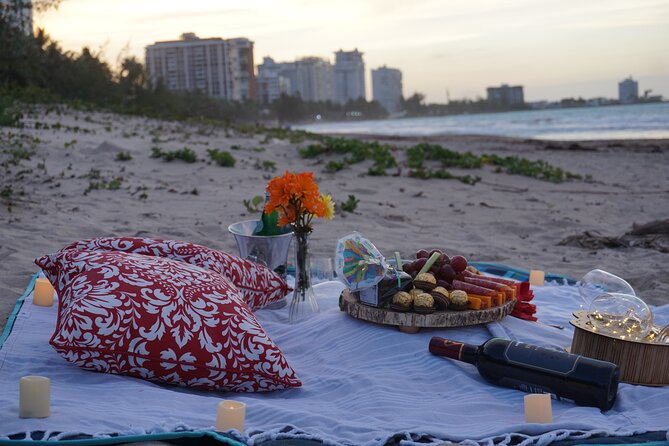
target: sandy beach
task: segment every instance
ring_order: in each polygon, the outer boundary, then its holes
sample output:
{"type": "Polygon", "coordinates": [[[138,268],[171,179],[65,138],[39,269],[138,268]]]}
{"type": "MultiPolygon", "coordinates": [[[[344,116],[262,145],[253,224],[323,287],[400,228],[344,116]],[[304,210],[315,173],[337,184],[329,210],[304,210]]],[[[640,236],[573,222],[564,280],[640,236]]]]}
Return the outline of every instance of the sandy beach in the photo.
{"type": "MultiPolygon", "coordinates": [[[[537,158],[589,179],[553,183],[522,176],[497,173],[489,166],[471,172],[448,169],[455,174],[475,174],[482,180],[473,186],[454,180],[408,178],[406,165],[384,177],[367,176],[370,160],[334,173],[324,173],[324,165],[332,156],[304,160],[298,156],[297,148],[307,146],[278,139],[264,140],[264,135],[246,136],[225,129],[104,113],[68,110],[46,113],[43,108],[24,118],[25,129],[1,128],[1,161],[8,161],[18,140],[35,153],[29,158],[1,168],[0,182],[0,290],[0,327],[4,326],[10,311],[37,269],[32,260],[78,239],[102,236],[144,236],[186,240],[235,253],[238,249],[226,226],[237,221],[258,217],[247,210],[242,201],[264,193],[264,186],[276,172],[313,170],[317,175],[322,192],[329,192],[339,204],[352,194],[360,201],[353,213],[338,210],[332,222],[317,222],[310,241],[313,257],[332,256],[337,238],[355,230],[367,235],[389,258],[395,250],[407,258],[420,248],[439,247],[449,254],[461,254],[472,260],[496,262],[527,269],[539,269],[576,278],[597,267],[624,277],[649,304],[669,304],[668,235],[651,235],[634,240],[647,245],[612,248],[561,243],[567,238],[584,234],[619,237],[638,225],[669,218],[669,140],[570,142],[563,143],[484,136],[441,137],[429,139],[453,150],[537,158]],[[197,153],[197,163],[151,158],[152,146],[167,151],[188,147],[197,153]],[[206,149],[229,150],[237,160],[234,168],[221,167],[210,161],[206,149]],[[133,159],[122,161],[116,160],[119,152],[128,152],[133,159]],[[114,185],[111,190],[93,188],[102,183],[114,185]]],[[[385,138],[380,141],[394,146],[393,153],[401,164],[406,160],[402,148],[417,143],[417,139],[385,138]]]]}

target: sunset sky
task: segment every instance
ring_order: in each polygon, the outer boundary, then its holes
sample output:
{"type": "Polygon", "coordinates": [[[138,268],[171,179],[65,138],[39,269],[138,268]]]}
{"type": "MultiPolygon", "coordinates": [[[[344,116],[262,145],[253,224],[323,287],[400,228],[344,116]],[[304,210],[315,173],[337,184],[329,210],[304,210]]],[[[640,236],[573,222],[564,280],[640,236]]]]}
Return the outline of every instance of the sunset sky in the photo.
{"type": "Polygon", "coordinates": [[[617,97],[617,82],[630,75],[639,81],[640,93],[648,89],[669,98],[669,0],[356,0],[256,0],[232,1],[210,0],[179,1],[115,0],[63,0],[58,10],[51,10],[35,18],[35,26],[42,27],[67,50],[78,51],[85,45],[100,51],[113,66],[122,52],[144,58],[144,47],[156,41],[177,39],[182,32],[194,32],[201,37],[247,37],[254,41],[256,64],[268,55],[279,61],[291,61],[304,56],[319,56],[334,60],[334,51],[358,49],[364,53],[368,80],[367,91],[371,97],[369,70],[384,65],[402,70],[405,97],[417,92],[425,93],[428,102],[446,102],[446,90],[455,99],[485,96],[485,87],[505,83],[524,86],[526,101],[570,97],[617,97]]]}

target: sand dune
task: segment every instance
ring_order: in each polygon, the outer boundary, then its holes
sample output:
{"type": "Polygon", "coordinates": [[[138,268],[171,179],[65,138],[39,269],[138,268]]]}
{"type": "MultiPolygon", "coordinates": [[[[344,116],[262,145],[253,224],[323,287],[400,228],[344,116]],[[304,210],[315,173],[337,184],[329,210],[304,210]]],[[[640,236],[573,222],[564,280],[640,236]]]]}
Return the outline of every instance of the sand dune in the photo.
{"type": "MultiPolygon", "coordinates": [[[[323,173],[325,160],[302,160],[295,149],[302,145],[275,138],[263,144],[263,136],[245,137],[224,129],[122,116],[108,113],[65,110],[60,114],[41,110],[25,118],[26,130],[2,128],[2,162],[11,159],[8,149],[21,140],[25,147],[35,146],[32,158],[1,169],[0,190],[4,190],[0,215],[0,327],[36,269],[33,259],[80,238],[113,235],[146,236],[188,240],[235,253],[236,246],[226,227],[233,222],[257,217],[247,211],[242,201],[264,193],[264,186],[275,172],[315,170],[322,190],[341,203],[351,194],[360,200],[355,213],[338,212],[334,221],[316,224],[312,238],[313,257],[332,256],[337,238],[354,230],[364,233],[389,257],[395,249],[408,257],[421,247],[435,247],[476,260],[499,262],[522,268],[541,269],[578,278],[593,268],[602,268],[626,278],[650,304],[669,303],[668,253],[639,247],[596,250],[558,244],[565,238],[588,231],[607,236],[620,236],[637,224],[669,217],[669,140],[581,142],[577,145],[476,136],[443,137],[437,142],[454,150],[519,156],[542,160],[592,179],[556,184],[521,176],[496,173],[489,166],[473,172],[482,178],[474,187],[455,180],[422,180],[408,177],[405,166],[398,176],[372,177],[365,174],[371,162],[364,162],[335,173],[323,173]],[[154,146],[166,150],[192,148],[200,160],[191,164],[178,160],[170,162],[150,157],[154,146]],[[224,168],[208,161],[207,149],[229,150],[237,160],[235,168],[224,168]],[[131,153],[131,161],[115,160],[120,151],[131,153]],[[116,189],[94,189],[103,183],[116,189]]],[[[394,137],[383,141],[395,145],[394,154],[398,160],[405,160],[402,148],[417,141],[394,137]]]]}

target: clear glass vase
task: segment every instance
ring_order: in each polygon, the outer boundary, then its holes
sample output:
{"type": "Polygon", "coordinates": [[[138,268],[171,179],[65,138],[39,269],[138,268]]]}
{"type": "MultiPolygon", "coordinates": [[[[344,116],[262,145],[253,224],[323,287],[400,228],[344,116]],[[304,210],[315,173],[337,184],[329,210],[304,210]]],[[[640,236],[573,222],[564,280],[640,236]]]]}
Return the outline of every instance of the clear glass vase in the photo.
{"type": "Polygon", "coordinates": [[[293,294],[289,309],[289,322],[292,323],[306,319],[318,313],[319,309],[315,293],[311,285],[310,264],[308,241],[309,233],[307,232],[302,233],[294,232],[295,254],[295,281],[293,294]]]}

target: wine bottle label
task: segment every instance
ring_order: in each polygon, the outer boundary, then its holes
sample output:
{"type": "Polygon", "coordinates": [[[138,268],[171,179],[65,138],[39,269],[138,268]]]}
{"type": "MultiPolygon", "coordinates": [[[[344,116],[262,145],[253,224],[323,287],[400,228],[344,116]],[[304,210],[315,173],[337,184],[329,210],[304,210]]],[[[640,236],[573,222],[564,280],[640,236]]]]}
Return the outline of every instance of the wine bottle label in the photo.
{"type": "Polygon", "coordinates": [[[556,374],[564,375],[568,375],[573,372],[579,362],[580,356],[557,350],[550,350],[529,344],[517,342],[512,342],[507,345],[504,354],[505,358],[511,363],[556,374]]]}
{"type": "Polygon", "coordinates": [[[532,384],[527,383],[513,378],[504,377],[499,380],[498,384],[502,386],[520,390],[527,393],[537,393],[542,394],[546,393],[551,395],[551,398],[557,401],[562,401],[566,402],[575,403],[575,401],[571,399],[563,397],[558,396],[552,389],[543,386],[532,384]]]}

